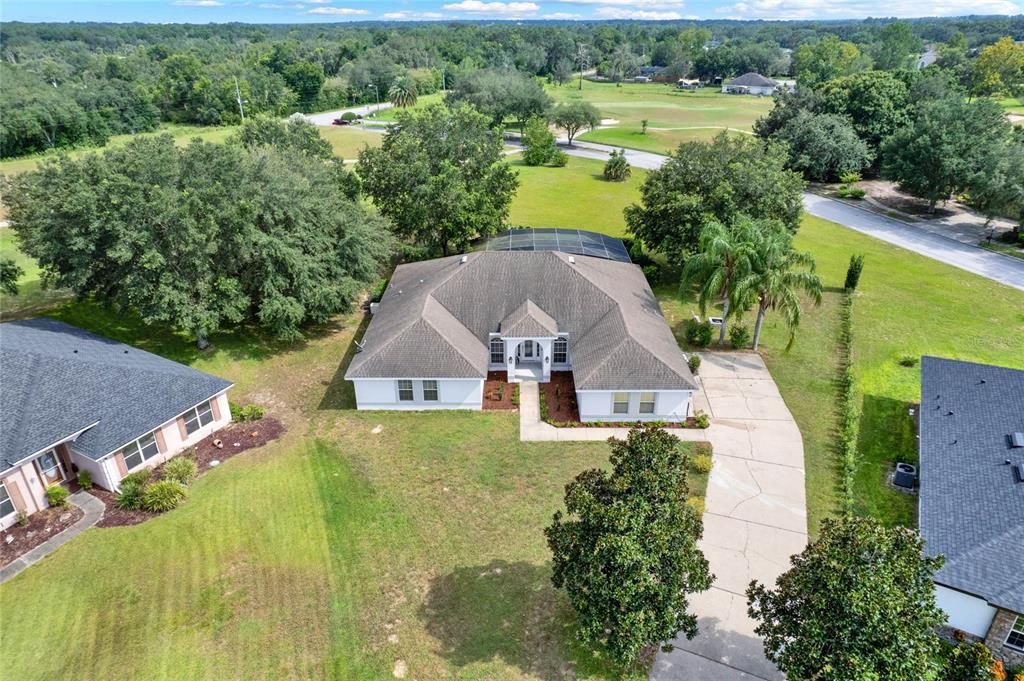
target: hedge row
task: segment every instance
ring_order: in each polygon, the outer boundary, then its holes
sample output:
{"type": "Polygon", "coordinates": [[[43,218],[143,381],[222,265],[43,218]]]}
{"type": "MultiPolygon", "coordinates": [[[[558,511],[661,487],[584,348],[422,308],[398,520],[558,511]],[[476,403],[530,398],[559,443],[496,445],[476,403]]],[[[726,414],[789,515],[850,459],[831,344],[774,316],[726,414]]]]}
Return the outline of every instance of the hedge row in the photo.
{"type": "Polygon", "coordinates": [[[839,327],[837,340],[838,358],[836,383],[837,451],[839,457],[841,476],[841,502],[844,513],[850,513],[853,507],[855,474],[858,466],[857,446],[858,426],[859,422],[854,399],[854,381],[852,369],[853,319],[853,291],[847,290],[843,295],[839,315],[839,327]]]}

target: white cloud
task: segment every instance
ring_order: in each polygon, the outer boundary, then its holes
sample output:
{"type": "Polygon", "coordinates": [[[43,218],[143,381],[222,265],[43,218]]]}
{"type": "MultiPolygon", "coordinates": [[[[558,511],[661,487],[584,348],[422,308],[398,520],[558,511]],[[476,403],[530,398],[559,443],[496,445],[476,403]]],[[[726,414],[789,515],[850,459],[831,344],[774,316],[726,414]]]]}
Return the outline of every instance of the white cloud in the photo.
{"type": "Polygon", "coordinates": [[[446,16],[439,12],[426,12],[402,11],[389,12],[381,15],[381,18],[386,20],[403,21],[432,20],[442,19],[446,16]]]}
{"type": "Polygon", "coordinates": [[[628,19],[657,21],[666,20],[677,20],[685,18],[681,13],[674,11],[662,11],[640,10],[623,9],[612,7],[600,7],[594,11],[595,17],[602,19],[613,19],[630,20],[628,19]]]}
{"type": "Polygon", "coordinates": [[[319,7],[307,11],[308,14],[342,16],[347,16],[366,15],[370,13],[368,10],[360,9],[336,7],[319,7]]]}
{"type": "Polygon", "coordinates": [[[903,0],[897,3],[887,3],[880,0],[744,0],[733,5],[720,8],[715,11],[740,19],[805,19],[824,18],[829,19],[879,17],[905,17],[977,15],[1016,15],[1024,12],[1024,6],[1011,0],[924,0],[903,0]]]}
{"type": "Polygon", "coordinates": [[[556,12],[540,16],[542,19],[555,20],[575,20],[582,19],[583,15],[563,12],[556,12]]]}
{"type": "Polygon", "coordinates": [[[462,12],[507,15],[516,15],[531,14],[539,10],[539,6],[533,2],[484,2],[480,0],[462,0],[461,2],[443,5],[443,9],[462,12]]]}
{"type": "Polygon", "coordinates": [[[177,6],[194,7],[219,7],[224,5],[224,3],[217,0],[175,0],[172,4],[177,6]]]}

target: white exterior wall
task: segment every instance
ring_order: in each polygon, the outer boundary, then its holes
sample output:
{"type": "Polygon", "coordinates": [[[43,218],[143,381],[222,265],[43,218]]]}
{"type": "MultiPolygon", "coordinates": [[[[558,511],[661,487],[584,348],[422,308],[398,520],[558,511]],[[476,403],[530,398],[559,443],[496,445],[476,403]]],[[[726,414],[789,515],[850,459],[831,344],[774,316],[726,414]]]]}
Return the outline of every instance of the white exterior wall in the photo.
{"type": "Polygon", "coordinates": [[[973,596],[936,584],[936,603],[948,616],[947,625],[984,639],[987,635],[997,610],[988,604],[984,599],[973,596]]]}
{"type": "Polygon", "coordinates": [[[117,478],[110,475],[109,467],[105,461],[97,461],[89,458],[74,450],[73,446],[69,446],[69,452],[71,460],[80,470],[84,470],[90,473],[93,483],[98,486],[108,490],[112,489],[117,478]]]}
{"type": "Polygon", "coordinates": [[[358,410],[410,410],[465,409],[478,410],[482,409],[483,387],[483,379],[460,379],[441,378],[425,380],[438,380],[438,401],[425,402],[422,398],[422,379],[402,379],[413,381],[414,401],[398,401],[398,379],[353,379],[358,410]]]}
{"type": "Polygon", "coordinates": [[[690,415],[691,391],[577,391],[577,401],[581,421],[681,421],[690,415]],[[615,392],[630,392],[630,397],[628,414],[613,414],[613,397],[615,392]],[[641,392],[655,392],[655,409],[653,414],[639,414],[639,397],[641,392]]]}
{"type": "Polygon", "coordinates": [[[30,515],[49,506],[45,494],[45,488],[42,483],[37,472],[33,461],[29,461],[9,471],[3,478],[8,493],[15,505],[15,511],[0,519],[0,528],[5,529],[16,523],[18,507],[15,494],[11,490],[16,487],[24,505],[23,509],[30,515]]]}

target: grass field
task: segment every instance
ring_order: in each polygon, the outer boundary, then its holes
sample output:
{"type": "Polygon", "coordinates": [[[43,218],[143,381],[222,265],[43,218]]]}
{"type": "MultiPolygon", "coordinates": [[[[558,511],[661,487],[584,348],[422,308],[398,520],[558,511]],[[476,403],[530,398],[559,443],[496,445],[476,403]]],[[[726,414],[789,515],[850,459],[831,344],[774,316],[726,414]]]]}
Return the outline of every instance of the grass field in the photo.
{"type": "Polygon", "coordinates": [[[997,100],[1006,112],[1024,116],[1024,98],[1009,97],[1005,97],[997,100]]]}
{"type": "Polygon", "coordinates": [[[709,139],[726,129],[750,133],[754,122],[772,108],[772,99],[767,97],[725,95],[711,88],[694,91],[679,91],[669,84],[623,84],[619,87],[610,83],[585,82],[582,91],[571,85],[548,88],[549,92],[558,103],[580,99],[595,104],[604,119],[615,119],[619,123],[581,135],[579,139],[666,153],[685,141],[709,139]],[[648,119],[648,134],[641,134],[641,122],[648,119]]]}
{"type": "Polygon", "coordinates": [[[373,147],[380,146],[383,138],[382,134],[365,130],[355,126],[324,126],[319,128],[320,135],[331,144],[335,154],[346,160],[357,160],[359,151],[365,146],[373,147]]]}
{"type": "Polygon", "coordinates": [[[639,187],[646,175],[642,169],[633,168],[630,179],[623,182],[608,182],[602,177],[603,161],[572,157],[564,168],[527,166],[515,154],[511,157],[514,168],[519,172],[520,187],[511,207],[510,222],[517,225],[572,228],[598,231],[617,236],[624,236],[626,227],[622,207],[638,199],[639,187]]]}
{"type": "MultiPolygon", "coordinates": [[[[443,102],[444,98],[444,94],[440,92],[434,93],[417,97],[417,101],[413,108],[420,109],[429,105],[443,102]]],[[[375,120],[390,121],[397,120],[397,114],[400,109],[393,107],[376,112],[371,118],[375,120]]]]}

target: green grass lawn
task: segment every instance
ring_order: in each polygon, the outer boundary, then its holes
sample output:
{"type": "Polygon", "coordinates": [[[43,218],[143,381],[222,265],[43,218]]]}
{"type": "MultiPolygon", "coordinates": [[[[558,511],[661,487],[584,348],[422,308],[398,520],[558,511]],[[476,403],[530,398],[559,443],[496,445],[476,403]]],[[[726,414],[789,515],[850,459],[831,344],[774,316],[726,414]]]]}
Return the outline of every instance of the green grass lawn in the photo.
{"type": "MultiPolygon", "coordinates": [[[[419,96],[415,104],[408,108],[422,109],[429,105],[444,102],[444,94],[440,92],[419,96]]],[[[372,116],[372,120],[393,121],[397,120],[397,113],[401,110],[397,106],[379,111],[372,116]]]]}
{"type": "Polygon", "coordinates": [[[772,99],[767,97],[725,95],[712,88],[695,91],[680,91],[670,84],[642,84],[626,83],[618,87],[614,84],[585,82],[581,91],[573,85],[547,88],[557,103],[579,99],[595,104],[604,119],[617,119],[616,127],[604,128],[583,134],[579,139],[659,152],[668,152],[682,142],[694,140],[707,140],[726,129],[750,133],[754,122],[773,108],[772,99]],[[646,118],[649,126],[647,135],[641,134],[641,122],[646,118]]]}
{"type": "Polygon", "coordinates": [[[125,340],[235,381],[231,399],[265,404],[290,427],[284,439],[231,460],[197,481],[182,508],[139,526],[90,530],[0,589],[0,641],[6,678],[201,679],[373,679],[389,677],[399,659],[407,665],[410,678],[510,679],[561,678],[571,668],[581,678],[609,678],[599,659],[573,646],[568,602],[550,584],[550,557],[541,531],[561,503],[565,483],[584,469],[606,465],[608,448],[604,443],[519,443],[517,416],[503,413],[369,413],[353,411],[352,389],[341,377],[363,317],[345,315],[294,345],[265,340],[254,331],[214,335],[211,351],[199,352],[187,338],[84,303],[68,303],[51,314],[116,339],[125,340]]]}
{"type": "Polygon", "coordinates": [[[359,151],[366,146],[376,147],[381,145],[383,138],[381,133],[368,131],[357,126],[323,126],[319,128],[321,136],[331,144],[335,154],[346,160],[357,160],[359,151]]]}
{"type": "Polygon", "coordinates": [[[538,227],[562,227],[596,231],[623,237],[626,225],[621,208],[638,199],[640,186],[647,173],[641,169],[633,167],[631,177],[623,182],[610,182],[603,179],[603,161],[570,156],[567,166],[561,168],[541,166],[533,167],[525,165],[516,154],[510,160],[519,174],[520,187],[511,207],[510,220],[511,224],[538,227]]]}
{"type": "Polygon", "coordinates": [[[11,259],[22,268],[23,274],[19,281],[19,292],[17,296],[10,296],[0,291],[0,321],[18,317],[30,316],[53,305],[57,302],[68,297],[68,293],[64,291],[43,290],[40,275],[40,270],[35,260],[20,252],[18,236],[10,228],[2,227],[0,231],[0,260],[11,259]]]}
{"type": "Polygon", "coordinates": [[[1004,97],[996,100],[1003,108],[1007,113],[1011,113],[1019,115],[1024,115],[1024,98],[1008,97],[1004,97]]]}

